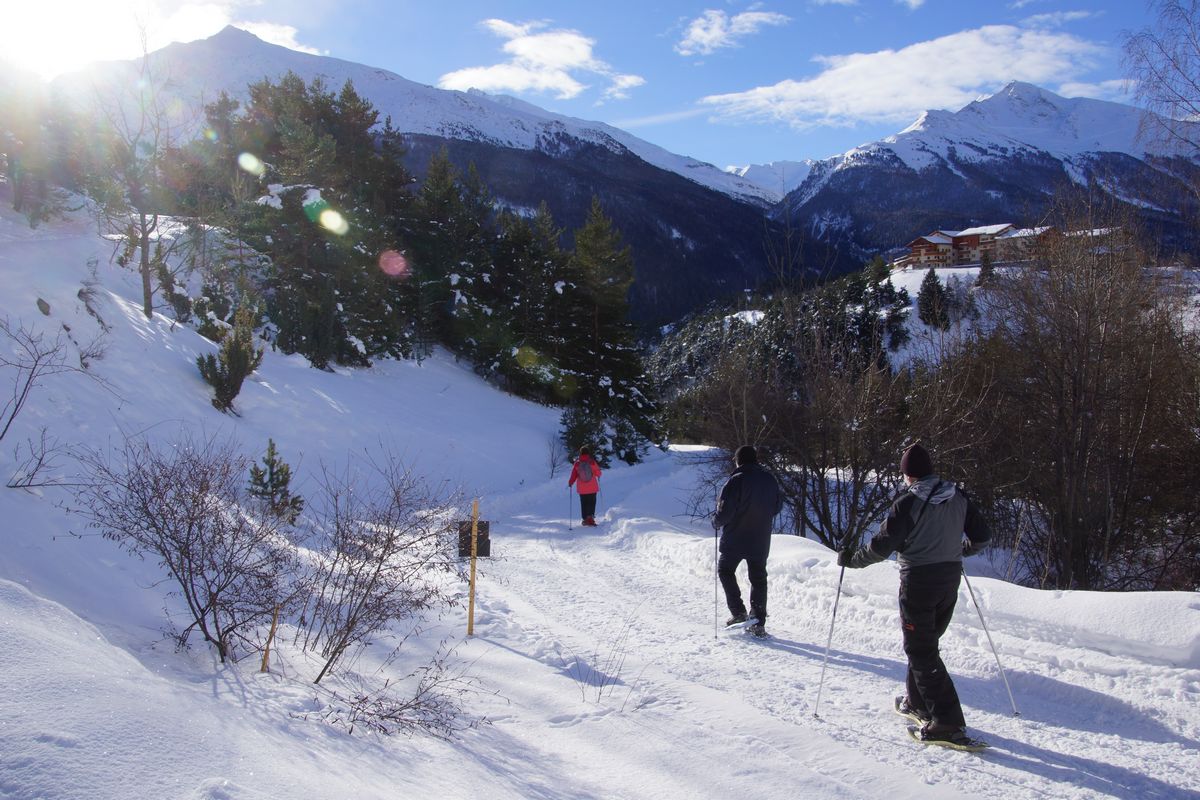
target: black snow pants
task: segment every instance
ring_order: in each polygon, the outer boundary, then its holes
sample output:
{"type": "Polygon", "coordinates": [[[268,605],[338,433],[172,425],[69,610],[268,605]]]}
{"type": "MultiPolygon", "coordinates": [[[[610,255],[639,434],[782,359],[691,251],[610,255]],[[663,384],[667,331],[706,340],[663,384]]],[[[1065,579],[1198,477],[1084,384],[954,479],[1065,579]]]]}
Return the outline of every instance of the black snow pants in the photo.
{"type": "Polygon", "coordinates": [[[899,611],[902,625],[904,649],[908,660],[906,685],[909,702],[918,713],[928,713],[937,729],[966,727],[958,695],[939,653],[939,639],[950,623],[957,600],[961,566],[959,561],[913,567],[902,573],[899,594],[899,611]]]}
{"type": "Polygon", "coordinates": [[[579,494],[582,520],[585,520],[594,517],[597,503],[597,493],[591,493],[589,494],[579,494]]]}
{"type": "MultiPolygon", "coordinates": [[[[744,614],[747,610],[735,574],[736,568],[743,559],[722,553],[717,563],[717,572],[726,597],[728,609],[734,614],[744,614]]],[[[767,590],[767,577],[766,562],[746,558],[750,583],[750,615],[764,622],[766,618],[767,590]]]]}

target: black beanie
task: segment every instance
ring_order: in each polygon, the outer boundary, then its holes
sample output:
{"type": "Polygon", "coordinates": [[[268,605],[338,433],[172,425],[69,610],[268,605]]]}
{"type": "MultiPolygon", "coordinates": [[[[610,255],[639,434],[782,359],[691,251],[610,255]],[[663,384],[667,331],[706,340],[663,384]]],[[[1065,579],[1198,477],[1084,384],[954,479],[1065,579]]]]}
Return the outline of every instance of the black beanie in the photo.
{"type": "Polygon", "coordinates": [[[750,445],[744,445],[739,447],[735,454],[735,461],[736,465],[741,466],[749,464],[755,464],[758,462],[756,449],[750,445]]]}
{"type": "Polygon", "coordinates": [[[920,479],[933,473],[933,465],[929,452],[919,443],[914,443],[903,454],[900,463],[901,472],[905,475],[920,479]]]}

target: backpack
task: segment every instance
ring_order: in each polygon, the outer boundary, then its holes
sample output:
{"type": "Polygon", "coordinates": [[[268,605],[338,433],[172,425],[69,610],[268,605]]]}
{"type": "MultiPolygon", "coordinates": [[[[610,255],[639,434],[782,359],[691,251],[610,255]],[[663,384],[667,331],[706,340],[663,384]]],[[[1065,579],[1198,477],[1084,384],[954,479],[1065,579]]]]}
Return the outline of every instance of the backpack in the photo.
{"type": "Polygon", "coordinates": [[[591,482],[594,477],[594,473],[591,460],[582,458],[577,463],[577,467],[578,479],[582,482],[591,482]]]}

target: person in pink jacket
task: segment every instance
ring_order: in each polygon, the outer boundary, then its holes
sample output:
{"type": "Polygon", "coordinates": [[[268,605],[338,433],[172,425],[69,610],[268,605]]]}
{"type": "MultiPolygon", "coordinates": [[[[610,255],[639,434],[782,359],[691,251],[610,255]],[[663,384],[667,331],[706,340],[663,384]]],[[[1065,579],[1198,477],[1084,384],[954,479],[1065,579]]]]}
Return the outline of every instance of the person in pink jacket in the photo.
{"type": "Polygon", "coordinates": [[[590,453],[590,449],[586,446],[582,446],[579,451],[579,457],[574,463],[568,483],[568,488],[574,485],[580,497],[582,524],[586,526],[596,526],[594,518],[601,469],[590,453]]]}

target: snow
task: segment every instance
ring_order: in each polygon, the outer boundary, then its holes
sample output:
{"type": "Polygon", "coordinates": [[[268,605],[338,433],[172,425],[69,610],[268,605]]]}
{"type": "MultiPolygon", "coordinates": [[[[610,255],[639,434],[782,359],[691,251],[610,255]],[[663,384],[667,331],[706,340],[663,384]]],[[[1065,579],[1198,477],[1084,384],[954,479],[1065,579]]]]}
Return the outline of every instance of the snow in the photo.
{"type": "MultiPolygon", "coordinates": [[[[163,636],[163,607],[178,612],[154,564],[132,558],[64,512],[62,491],[0,489],[6,541],[0,551],[0,730],[0,797],[24,798],[255,800],[259,798],[853,798],[1184,798],[1200,794],[1200,597],[1195,593],[1109,594],[1031,590],[1004,582],[1001,556],[969,560],[970,578],[1022,716],[1015,717],[978,615],[964,585],[942,654],[961,694],[970,730],[994,746],[982,756],[922,747],[909,741],[890,704],[903,681],[894,562],[845,572],[819,708],[814,707],[839,579],[833,552],[810,540],[776,535],[770,562],[770,640],[714,630],[713,531],[684,512],[699,479],[695,447],[676,447],[632,468],[618,463],[604,473],[597,529],[572,527],[579,510],[562,470],[551,476],[545,449],[559,427],[558,410],[503,396],[447,356],[332,372],[310,369],[302,358],[270,352],[235,402],[240,418],[214,411],[193,361],[212,344],[164,317],[142,318],[136,276],[110,263],[111,249],[84,215],[31,231],[12,215],[0,185],[0,314],[85,342],[101,331],[77,295],[95,263],[97,310],[110,328],[105,355],[91,367],[109,388],[75,374],[47,379],[0,447],[0,478],[10,475],[12,447],[46,427],[62,439],[104,449],[135,430],[166,438],[179,427],[231,436],[254,458],[272,437],[304,494],[320,467],[384,445],[431,478],[463,486],[492,524],[493,558],[482,562],[474,636],[467,639],[464,607],[430,618],[393,665],[374,649],[362,657],[359,671],[374,676],[403,675],[444,638],[482,690],[468,698],[469,713],[490,721],[447,742],[423,736],[389,738],[331,728],[315,716],[322,702],[301,659],[283,647],[263,675],[254,657],[223,667],[201,643],[179,653],[163,636]]],[[[924,270],[894,275],[914,296],[924,270]]]]}

